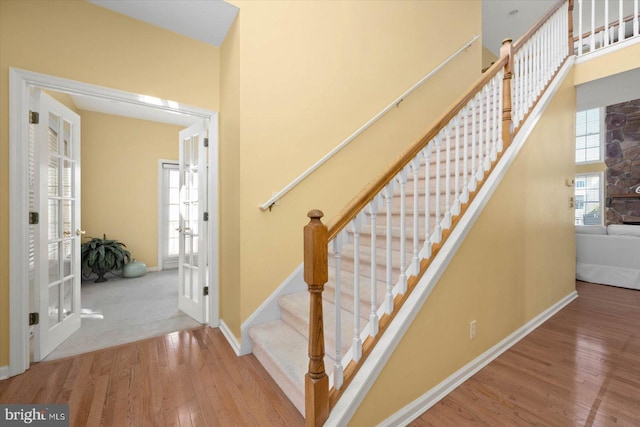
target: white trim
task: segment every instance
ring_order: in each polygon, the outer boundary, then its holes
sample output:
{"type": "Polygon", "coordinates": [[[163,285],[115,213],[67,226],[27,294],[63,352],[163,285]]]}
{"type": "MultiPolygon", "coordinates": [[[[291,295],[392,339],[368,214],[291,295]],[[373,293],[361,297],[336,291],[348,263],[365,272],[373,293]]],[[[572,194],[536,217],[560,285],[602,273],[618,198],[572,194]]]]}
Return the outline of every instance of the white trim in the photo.
{"type": "Polygon", "coordinates": [[[558,74],[531,113],[493,171],[472,202],[467,211],[435,257],[430,267],[421,279],[398,312],[393,320],[357,373],[331,412],[325,426],[342,426],[347,424],[367,394],[418,313],[470,230],[527,139],[540,118],[544,110],[559,88],[574,64],[574,57],[570,56],[558,73],[558,74]]]}
{"type": "Polygon", "coordinates": [[[381,422],[378,426],[406,426],[445,397],[456,388],[522,339],[578,297],[576,290],[567,295],[495,345],[473,360],[436,386],[390,417],[381,422]]]}
{"type": "Polygon", "coordinates": [[[627,39],[623,41],[589,52],[583,54],[577,57],[576,62],[575,60],[576,65],[581,64],[590,60],[630,47],[636,44],[640,43],[640,36],[635,36],[635,37],[627,39]]]}
{"type": "Polygon", "coordinates": [[[163,270],[159,267],[148,267],[147,270],[147,272],[158,272],[163,270]]]}
{"type": "Polygon", "coordinates": [[[0,380],[8,379],[10,370],[8,365],[6,366],[0,366],[0,380]]]}
{"type": "Polygon", "coordinates": [[[255,325],[277,320],[281,318],[281,311],[277,301],[281,296],[306,291],[307,287],[303,278],[303,264],[300,264],[270,296],[256,309],[252,315],[243,322],[241,326],[241,340],[240,355],[245,355],[252,352],[252,343],[248,333],[249,329],[255,325]]]}
{"type": "MultiPolygon", "coordinates": [[[[33,86],[67,93],[92,96],[119,102],[124,102],[184,115],[188,115],[205,119],[214,117],[217,125],[217,112],[142,95],[15,68],[9,68],[9,96],[9,154],[10,234],[9,264],[10,268],[10,314],[9,333],[10,353],[9,376],[13,376],[24,372],[29,366],[29,329],[27,320],[29,309],[29,291],[23,284],[28,282],[27,242],[28,217],[27,178],[28,170],[28,161],[27,144],[20,143],[27,140],[28,133],[29,87],[33,86]]],[[[210,169],[216,176],[220,166],[214,162],[215,167],[210,169]]],[[[217,137],[210,150],[217,153],[217,137]]],[[[215,188],[215,208],[217,209],[217,188],[215,188]]],[[[215,264],[215,276],[217,277],[217,258],[215,264]]],[[[217,225],[217,210],[214,217],[217,225]]]]}
{"type": "Polygon", "coordinates": [[[420,80],[403,93],[386,107],[335,147],[329,152],[291,182],[260,206],[258,207],[263,211],[270,210],[271,207],[275,205],[277,201],[318,168],[351,142],[358,136],[372,125],[389,111],[397,106],[409,95],[417,89],[442,68],[461,53],[470,47],[480,36],[479,33],[466,43],[454,53],[435,68],[420,80]]]}
{"type": "Polygon", "coordinates": [[[209,234],[208,239],[209,244],[208,253],[208,277],[209,295],[208,299],[209,309],[209,325],[216,328],[220,323],[220,311],[219,307],[220,303],[219,290],[219,226],[219,172],[220,168],[219,153],[219,113],[215,112],[210,116],[208,134],[209,132],[208,171],[208,195],[207,199],[209,216],[208,221],[208,230],[209,234]],[[216,304],[211,304],[212,298],[216,304]]]}
{"type": "Polygon", "coordinates": [[[219,325],[218,327],[226,339],[237,356],[240,356],[240,344],[235,336],[223,319],[219,319],[219,325]]]}

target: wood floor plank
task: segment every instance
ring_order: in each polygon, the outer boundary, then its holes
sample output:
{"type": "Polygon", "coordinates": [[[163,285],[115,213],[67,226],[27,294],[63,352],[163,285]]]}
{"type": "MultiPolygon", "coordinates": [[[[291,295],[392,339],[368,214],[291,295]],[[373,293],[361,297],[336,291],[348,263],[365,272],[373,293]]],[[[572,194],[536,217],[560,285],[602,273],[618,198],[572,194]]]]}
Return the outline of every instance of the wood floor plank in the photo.
{"type": "Polygon", "coordinates": [[[0,381],[0,403],[69,403],[71,426],[156,426],[160,427],[181,426],[252,426],[265,425],[304,426],[303,418],[252,355],[237,357],[219,330],[206,327],[202,327],[68,358],[34,364],[24,374],[0,381]]]}
{"type": "Polygon", "coordinates": [[[640,291],[577,282],[578,298],[487,366],[410,424],[415,427],[452,425],[459,426],[478,425],[501,426],[525,425],[566,426],[640,426],[640,318],[640,291]]]}

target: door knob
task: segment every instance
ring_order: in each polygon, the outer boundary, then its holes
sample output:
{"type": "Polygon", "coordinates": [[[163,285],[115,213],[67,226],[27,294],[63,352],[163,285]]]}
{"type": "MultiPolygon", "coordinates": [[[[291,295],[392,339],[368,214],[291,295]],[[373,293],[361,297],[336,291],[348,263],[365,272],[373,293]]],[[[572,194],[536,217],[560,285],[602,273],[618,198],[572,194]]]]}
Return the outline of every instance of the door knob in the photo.
{"type": "Polygon", "coordinates": [[[69,231],[65,231],[63,232],[64,236],[70,236],[71,234],[71,232],[69,231]]]}
{"type": "Polygon", "coordinates": [[[176,231],[181,232],[182,232],[182,228],[180,227],[179,227],[175,229],[176,231]]]}
{"type": "Polygon", "coordinates": [[[76,235],[79,236],[83,235],[85,234],[85,230],[77,229],[76,231],[76,235]]]}

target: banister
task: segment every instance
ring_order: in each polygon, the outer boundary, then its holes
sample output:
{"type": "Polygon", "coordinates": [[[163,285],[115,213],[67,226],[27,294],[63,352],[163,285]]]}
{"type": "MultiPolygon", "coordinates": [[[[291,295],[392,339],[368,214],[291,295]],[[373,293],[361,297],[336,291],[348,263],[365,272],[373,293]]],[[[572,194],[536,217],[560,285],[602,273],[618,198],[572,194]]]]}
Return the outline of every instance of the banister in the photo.
{"type": "MultiPolygon", "coordinates": [[[[602,31],[606,28],[611,28],[615,27],[619,24],[620,20],[613,20],[607,26],[603,25],[593,30],[594,35],[602,31]]],[[[636,15],[632,14],[623,18],[623,23],[627,24],[626,23],[633,20],[636,15]]],[[[587,31],[589,32],[584,33],[581,38],[584,39],[589,37],[592,35],[592,31],[587,31]]],[[[581,35],[578,35],[573,38],[574,43],[579,41],[581,35]]],[[[638,16],[640,17],[640,13],[638,16]]]]}
{"type": "Polygon", "coordinates": [[[506,65],[509,58],[503,57],[495,62],[483,75],[466,94],[461,97],[447,113],[443,114],[433,127],[421,138],[411,146],[382,174],[357,195],[327,226],[329,234],[328,239],[332,240],[337,234],[341,230],[372,200],[374,196],[380,192],[390,180],[402,170],[443,128],[449,121],[453,119],[476,94],[506,65]]]}
{"type": "Polygon", "coordinates": [[[421,86],[437,72],[457,56],[472,45],[480,36],[479,33],[466,43],[459,49],[439,65],[407,90],[371,119],[354,132],[333,149],[287,185],[259,207],[263,211],[270,210],[274,206],[276,202],[317,169],[361,134],[394,107],[395,107],[409,95],[421,86]]]}
{"type": "Polygon", "coordinates": [[[556,3],[538,22],[513,44],[514,53],[518,51],[548,20],[567,0],[558,0],[556,3]]]}

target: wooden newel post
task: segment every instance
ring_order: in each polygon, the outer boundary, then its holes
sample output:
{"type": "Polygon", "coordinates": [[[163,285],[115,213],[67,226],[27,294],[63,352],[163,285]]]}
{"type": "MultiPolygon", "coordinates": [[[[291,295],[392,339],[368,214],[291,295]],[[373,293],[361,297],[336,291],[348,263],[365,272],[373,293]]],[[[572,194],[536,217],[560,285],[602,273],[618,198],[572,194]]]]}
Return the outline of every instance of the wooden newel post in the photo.
{"type": "Polygon", "coordinates": [[[324,214],[319,210],[311,210],[308,214],[310,221],[304,228],[304,279],[307,284],[310,295],[310,313],[308,354],[309,358],[308,372],[305,376],[305,417],[307,426],[322,426],[329,416],[329,380],[325,371],[324,360],[325,353],[324,344],[322,294],[325,284],[328,280],[328,228],[320,221],[324,214]]]}
{"type": "Polygon", "coordinates": [[[573,24],[573,11],[574,5],[573,0],[568,0],[568,39],[569,47],[568,54],[569,56],[573,55],[574,51],[574,47],[573,24]]]}
{"type": "Polygon", "coordinates": [[[504,39],[500,51],[501,58],[506,56],[508,59],[504,67],[503,86],[502,121],[502,134],[503,146],[505,150],[511,143],[512,137],[512,108],[511,83],[513,72],[513,47],[511,39],[504,39]]]}

